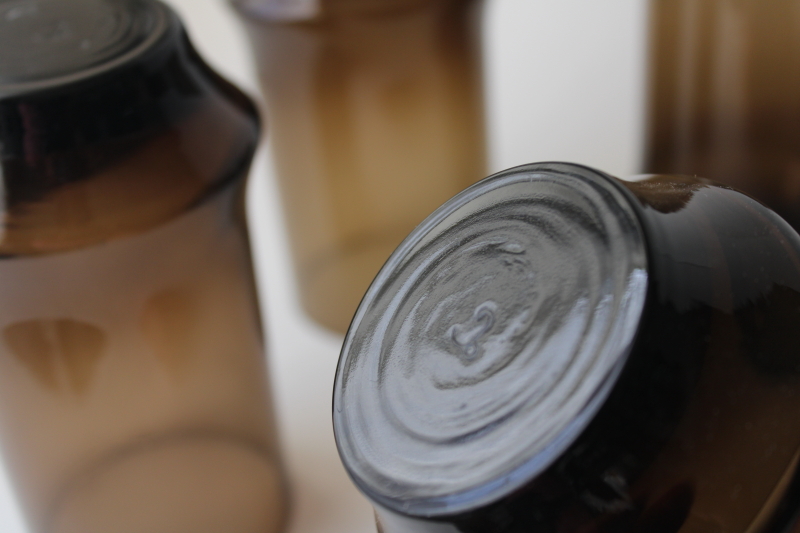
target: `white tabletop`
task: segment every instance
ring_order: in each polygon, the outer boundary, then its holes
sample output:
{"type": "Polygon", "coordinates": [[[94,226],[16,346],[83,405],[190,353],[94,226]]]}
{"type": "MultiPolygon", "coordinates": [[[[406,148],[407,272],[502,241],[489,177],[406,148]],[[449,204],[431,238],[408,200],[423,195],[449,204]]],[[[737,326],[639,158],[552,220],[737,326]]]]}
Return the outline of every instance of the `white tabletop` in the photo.
{"type": "MultiPolygon", "coordinates": [[[[494,171],[527,162],[561,160],[587,164],[624,178],[636,172],[639,162],[642,136],[643,74],[646,11],[644,0],[490,0],[486,18],[486,67],[491,167],[494,171]]],[[[292,488],[292,511],[288,533],[375,533],[370,504],[353,487],[340,464],[333,441],[330,417],[330,397],[341,337],[313,325],[300,312],[293,284],[279,204],[267,149],[260,151],[253,171],[248,203],[258,280],[268,338],[268,356],[279,419],[282,446],[292,488]]],[[[256,98],[258,91],[245,38],[232,10],[221,0],[167,0],[183,16],[194,44],[213,67],[256,98]]],[[[12,493],[0,470],[0,533],[29,533],[18,515],[12,493]]]]}

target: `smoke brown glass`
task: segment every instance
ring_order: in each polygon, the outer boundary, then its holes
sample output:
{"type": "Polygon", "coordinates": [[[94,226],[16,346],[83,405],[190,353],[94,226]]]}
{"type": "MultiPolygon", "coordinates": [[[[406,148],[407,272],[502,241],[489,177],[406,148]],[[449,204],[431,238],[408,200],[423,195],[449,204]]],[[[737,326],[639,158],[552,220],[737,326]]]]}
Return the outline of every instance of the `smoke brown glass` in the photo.
{"type": "Polygon", "coordinates": [[[800,2],[793,0],[651,0],[648,120],[644,172],[695,174],[732,185],[764,201],[796,228],[800,227],[800,2]]]}
{"type": "Polygon", "coordinates": [[[258,118],[252,105],[240,92],[209,70],[192,48],[175,15],[160,3],[144,0],[25,1],[0,4],[0,144],[3,194],[0,240],[0,454],[32,533],[274,533],[284,523],[285,495],[268,384],[243,205],[246,173],[258,139],[258,118]],[[31,57],[18,57],[19,43],[30,43],[31,57]]]}
{"type": "Polygon", "coordinates": [[[389,260],[365,296],[345,340],[334,387],[333,422],[340,455],[354,482],[373,503],[382,533],[747,533],[784,533],[797,530],[800,511],[800,362],[796,340],[800,322],[800,237],[786,222],[757,201],[728,187],[694,177],[662,175],[631,184],[577,164],[543,163],[510,169],[482,181],[450,200],[415,230],[389,260]]]}
{"type": "Polygon", "coordinates": [[[344,332],[364,291],[390,253],[425,216],[452,195],[486,175],[479,26],[481,0],[326,0],[316,1],[234,0],[244,19],[256,57],[266,103],[274,161],[282,197],[302,305],[312,318],[331,329],[344,332]]]}

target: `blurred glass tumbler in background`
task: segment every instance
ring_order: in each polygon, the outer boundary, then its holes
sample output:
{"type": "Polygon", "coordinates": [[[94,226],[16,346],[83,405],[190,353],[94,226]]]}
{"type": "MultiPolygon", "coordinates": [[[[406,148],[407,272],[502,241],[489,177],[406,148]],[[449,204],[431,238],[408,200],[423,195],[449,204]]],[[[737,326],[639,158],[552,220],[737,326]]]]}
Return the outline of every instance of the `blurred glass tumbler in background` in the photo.
{"type": "Polygon", "coordinates": [[[264,93],[274,159],[282,196],[302,305],[312,318],[329,328],[344,332],[363,293],[383,263],[403,238],[437,206],[486,174],[480,39],[481,0],[232,0],[244,18],[257,61],[264,93]]]}
{"type": "Polygon", "coordinates": [[[24,0],[0,2],[0,152],[2,159],[2,229],[0,241],[0,458],[5,463],[32,531],[52,533],[272,533],[282,524],[285,504],[243,206],[245,178],[258,136],[258,120],[251,102],[210,70],[194,52],[174,12],[152,0],[24,0]]]}
{"type": "Polygon", "coordinates": [[[800,228],[800,0],[651,0],[648,123],[644,172],[699,175],[734,186],[764,202],[796,228],[800,228]]]}
{"type": "Polygon", "coordinates": [[[660,175],[632,184],[575,164],[545,163],[509,169],[466,189],[431,215],[398,247],[367,292],[345,341],[335,381],[333,422],[340,455],[353,480],[374,504],[383,533],[653,532],[787,532],[800,508],[800,358],[796,340],[800,325],[800,237],[778,216],[743,193],[696,178],[660,175]]]}

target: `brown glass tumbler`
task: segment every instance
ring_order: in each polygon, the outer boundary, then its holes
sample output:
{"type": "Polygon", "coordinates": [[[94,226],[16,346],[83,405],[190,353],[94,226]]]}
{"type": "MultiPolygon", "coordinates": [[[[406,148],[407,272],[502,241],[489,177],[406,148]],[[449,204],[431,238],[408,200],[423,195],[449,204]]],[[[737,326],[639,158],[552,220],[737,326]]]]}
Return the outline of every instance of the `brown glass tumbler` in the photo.
{"type": "Polygon", "coordinates": [[[800,228],[800,3],[795,0],[650,0],[649,97],[644,172],[698,175],[732,185],[766,203],[796,228],[800,228]]]}
{"type": "Polygon", "coordinates": [[[0,249],[0,452],[32,533],[274,533],[283,522],[285,501],[243,205],[246,173],[258,140],[258,119],[251,101],[209,69],[191,47],[176,15],[163,4],[149,0],[23,0],[0,3],[0,141],[2,195],[0,249]]]}
{"type": "Polygon", "coordinates": [[[424,217],[448,198],[485,175],[486,166],[479,29],[481,0],[322,0],[316,1],[232,0],[244,18],[257,61],[265,98],[273,153],[294,259],[296,276],[303,307],[313,319],[331,329],[344,332],[364,291],[392,250],[424,217]]]}
{"type": "Polygon", "coordinates": [[[695,177],[661,175],[631,184],[579,165],[546,162],[503,171],[465,190],[437,210],[410,235],[390,258],[366,294],[345,340],[335,382],[333,420],[340,455],[354,482],[374,504],[383,533],[750,533],[785,533],[795,526],[800,509],[800,353],[796,348],[800,322],[800,236],[776,214],[743,193],[695,177]]]}

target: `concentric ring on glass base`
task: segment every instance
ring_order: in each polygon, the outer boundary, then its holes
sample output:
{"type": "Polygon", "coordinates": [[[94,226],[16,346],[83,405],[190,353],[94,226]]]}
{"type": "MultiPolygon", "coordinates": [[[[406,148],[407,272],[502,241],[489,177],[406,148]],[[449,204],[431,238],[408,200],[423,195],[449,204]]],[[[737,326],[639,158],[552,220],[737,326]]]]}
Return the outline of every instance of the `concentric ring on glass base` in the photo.
{"type": "Polygon", "coordinates": [[[0,98],[63,85],[95,76],[137,57],[163,37],[170,25],[170,12],[162,3],[139,0],[8,0],[0,3],[0,98]]]}
{"type": "Polygon", "coordinates": [[[416,229],[392,255],[367,292],[345,339],[334,389],[334,429],[341,458],[357,485],[375,502],[408,515],[424,516],[449,515],[494,501],[525,484],[552,463],[579,435],[606,399],[625,362],[640,321],[648,286],[646,246],[635,211],[611,177],[578,165],[549,163],[523,166],[487,178],[448,201],[416,229]]]}

